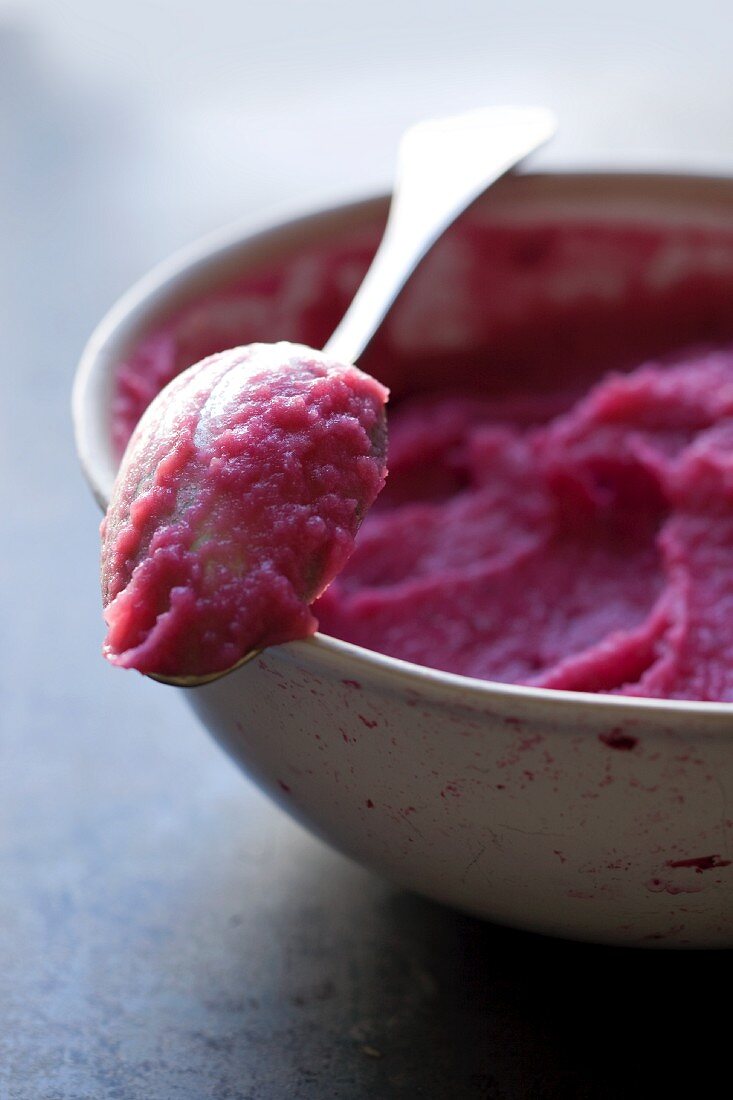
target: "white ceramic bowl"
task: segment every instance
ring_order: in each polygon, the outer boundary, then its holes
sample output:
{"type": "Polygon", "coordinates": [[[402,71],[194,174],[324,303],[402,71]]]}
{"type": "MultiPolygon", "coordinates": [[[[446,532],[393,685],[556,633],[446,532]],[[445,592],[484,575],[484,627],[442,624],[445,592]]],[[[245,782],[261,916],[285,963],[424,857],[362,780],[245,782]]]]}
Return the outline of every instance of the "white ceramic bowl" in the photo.
{"type": "MultiPolygon", "coordinates": [[[[508,686],[436,672],[321,636],[277,648],[213,685],[185,692],[187,700],[219,743],[281,806],[329,843],[403,886],[481,917],[542,933],[612,944],[711,947],[733,945],[733,705],[623,698],[508,686]]],[[[84,353],[75,385],[74,409],[79,457],[94,494],[104,505],[117,465],[108,430],[114,368],[140,335],[171,308],[235,273],[246,272],[358,227],[380,225],[388,200],[379,197],[257,226],[236,226],[194,246],[162,265],[130,291],[101,323],[84,353]]],[[[669,263],[733,273],[733,253],[715,254],[715,227],[733,227],[733,180],[653,175],[556,174],[508,177],[480,203],[475,216],[502,221],[546,219],[704,227],[708,244],[679,246],[669,263]]]]}

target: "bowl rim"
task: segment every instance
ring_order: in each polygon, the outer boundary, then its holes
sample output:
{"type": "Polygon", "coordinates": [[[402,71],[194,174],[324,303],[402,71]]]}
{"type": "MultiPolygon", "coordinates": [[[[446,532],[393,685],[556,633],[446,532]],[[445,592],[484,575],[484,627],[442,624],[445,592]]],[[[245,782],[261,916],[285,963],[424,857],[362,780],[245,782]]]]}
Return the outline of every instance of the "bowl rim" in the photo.
{"type": "MultiPolygon", "coordinates": [[[[245,248],[311,228],[325,219],[348,221],[356,216],[366,221],[388,208],[389,192],[371,191],[349,195],[322,194],[307,201],[280,203],[217,228],[180,247],[141,276],[116,301],[97,324],[82,351],[72,386],[71,409],[77,458],[93,496],[104,512],[115,471],[108,420],[114,353],[136,327],[142,330],[160,302],[170,302],[198,276],[245,248]]],[[[529,703],[554,711],[573,707],[608,713],[608,720],[677,717],[682,715],[715,722],[707,732],[728,733],[728,725],[722,726],[715,719],[733,719],[733,703],[665,699],[543,688],[486,680],[436,669],[392,657],[319,632],[310,637],[274,648],[297,656],[362,667],[365,674],[413,686],[413,690],[466,700],[467,695],[483,706],[529,703]]],[[[495,187],[505,188],[521,181],[538,185],[557,183],[596,184],[600,182],[632,187],[652,183],[682,187],[721,187],[733,207],[733,174],[652,169],[561,169],[538,172],[513,172],[495,187]]]]}
{"type": "Polygon", "coordinates": [[[440,695],[443,701],[451,699],[465,703],[468,694],[487,710],[493,710],[491,703],[500,704],[502,712],[510,713],[507,704],[520,709],[524,703],[534,707],[541,706],[548,720],[552,720],[554,711],[565,711],[570,706],[577,708],[581,703],[605,714],[604,721],[613,725],[620,725],[623,717],[631,720],[655,716],[661,720],[684,714],[704,722],[708,720],[716,724],[703,732],[727,736],[733,732],[733,703],[679,700],[544,688],[482,679],[435,669],[393,657],[318,632],[309,638],[291,642],[275,648],[284,651],[290,651],[295,657],[311,661],[316,653],[323,663],[342,664],[344,656],[368,669],[371,678],[395,682],[413,681],[413,690],[419,689],[420,694],[440,695]],[[717,721],[723,717],[732,723],[723,727],[717,721]]]}

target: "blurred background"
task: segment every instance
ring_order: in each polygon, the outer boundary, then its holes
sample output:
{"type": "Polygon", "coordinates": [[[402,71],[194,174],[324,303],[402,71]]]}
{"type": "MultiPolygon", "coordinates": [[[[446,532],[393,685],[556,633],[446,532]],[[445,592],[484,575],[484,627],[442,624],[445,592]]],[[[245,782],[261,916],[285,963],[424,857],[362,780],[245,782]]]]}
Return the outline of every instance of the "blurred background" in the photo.
{"type": "Polygon", "coordinates": [[[3,176],[22,181],[28,195],[47,211],[48,224],[36,225],[35,248],[50,248],[62,233],[71,259],[80,231],[89,236],[88,259],[97,285],[113,270],[121,286],[169,248],[213,226],[274,202],[307,195],[367,190],[390,182],[397,138],[406,124],[431,113],[448,113],[483,103],[545,103],[557,110],[563,128],[542,163],[683,165],[724,168],[733,156],[730,55],[733,20],[728,3],[707,0],[691,6],[654,0],[620,0],[612,5],[586,4],[576,0],[493,2],[489,0],[375,0],[335,4],[329,0],[272,0],[268,3],[202,0],[0,0],[0,114],[3,142],[3,176]]]}
{"type": "Polygon", "coordinates": [[[493,103],[546,103],[561,117],[560,137],[534,161],[538,165],[635,165],[733,171],[733,10],[727,0],[616,0],[614,4],[475,0],[266,0],[0,0],[0,515],[0,1098],[23,1100],[373,1096],[628,1097],[642,1069],[662,1088],[647,1021],[656,1018],[668,1050],[697,1037],[711,1049],[706,1017],[682,1020],[674,1006],[681,989],[696,1004],[723,972],[720,958],[689,964],[558,944],[493,930],[398,894],[306,836],[238,775],[169,691],[106,667],[99,654],[102,629],[97,583],[97,514],[75,463],[68,405],[75,362],[92,327],[117,296],[156,261],[204,231],[279,203],[347,195],[389,185],[400,130],[419,117],[493,103]],[[622,1014],[624,1043],[605,1055],[622,1014]]]}

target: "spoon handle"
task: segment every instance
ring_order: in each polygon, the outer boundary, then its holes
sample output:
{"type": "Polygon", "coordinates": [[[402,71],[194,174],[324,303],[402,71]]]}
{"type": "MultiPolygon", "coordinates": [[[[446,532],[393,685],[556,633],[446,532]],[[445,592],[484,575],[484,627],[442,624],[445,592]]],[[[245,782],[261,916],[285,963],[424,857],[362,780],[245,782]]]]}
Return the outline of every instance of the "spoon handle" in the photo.
{"type": "Polygon", "coordinates": [[[443,232],[486,188],[554,134],[557,122],[551,112],[543,108],[491,107],[447,118],[423,121],[406,131],[400,143],[395,187],[384,235],[371,265],[348,310],[323,349],[331,357],[347,364],[356,362],[412,272],[443,232]]]}

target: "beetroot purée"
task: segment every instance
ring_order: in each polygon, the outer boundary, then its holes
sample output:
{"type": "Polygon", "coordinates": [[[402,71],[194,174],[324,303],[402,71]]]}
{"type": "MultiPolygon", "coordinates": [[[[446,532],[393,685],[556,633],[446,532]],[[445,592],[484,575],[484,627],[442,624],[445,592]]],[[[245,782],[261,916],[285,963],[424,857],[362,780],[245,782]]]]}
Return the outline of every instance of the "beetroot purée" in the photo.
{"type": "Polygon", "coordinates": [[[304,346],[281,343],[237,348],[212,356],[182,373],[150,404],[127,447],[102,529],[102,587],[108,633],[103,652],[112,663],[147,673],[195,677],[226,669],[251,650],[307,636],[318,628],[309,606],[345,564],[362,518],[385,483],[385,388],[354,367],[341,365],[304,346]]]}

